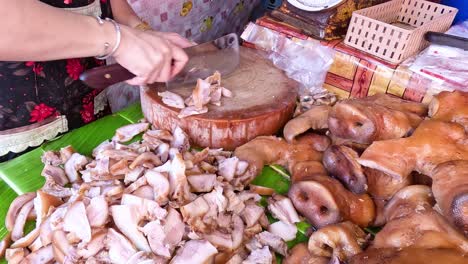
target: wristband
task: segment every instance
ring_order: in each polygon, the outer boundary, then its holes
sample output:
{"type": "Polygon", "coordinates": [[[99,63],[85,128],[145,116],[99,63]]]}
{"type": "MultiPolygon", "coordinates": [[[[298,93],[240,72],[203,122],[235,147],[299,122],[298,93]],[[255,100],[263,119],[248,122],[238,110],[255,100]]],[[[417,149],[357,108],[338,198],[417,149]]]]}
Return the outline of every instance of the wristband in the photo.
{"type": "MultiPolygon", "coordinates": [[[[109,18],[107,18],[104,20],[111,22],[114,26],[116,33],[116,42],[112,50],[108,53],[101,56],[96,56],[95,58],[100,60],[104,60],[110,57],[115,53],[119,46],[121,41],[121,32],[119,24],[113,20],[109,18]]],[[[97,18],[99,24],[103,26],[104,22],[101,18],[97,16],[96,18],[97,18]]],[[[110,45],[108,42],[104,42],[105,50],[106,51],[109,49],[110,45]]]]}

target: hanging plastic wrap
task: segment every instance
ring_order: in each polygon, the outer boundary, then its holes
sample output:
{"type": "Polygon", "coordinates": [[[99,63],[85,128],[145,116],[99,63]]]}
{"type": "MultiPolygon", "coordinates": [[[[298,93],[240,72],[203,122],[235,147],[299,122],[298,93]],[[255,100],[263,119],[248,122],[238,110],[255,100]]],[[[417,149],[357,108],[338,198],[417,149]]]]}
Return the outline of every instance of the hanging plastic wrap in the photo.
{"type": "Polygon", "coordinates": [[[258,48],[268,52],[268,58],[279,68],[285,71],[288,77],[297,81],[302,85],[300,92],[301,96],[313,95],[324,92],[323,85],[327,73],[333,62],[334,52],[331,48],[321,45],[320,42],[312,40],[301,40],[297,39],[293,40],[277,32],[255,24],[250,23],[242,34],[241,38],[246,41],[253,44],[258,48]]]}
{"type": "MultiPolygon", "coordinates": [[[[452,47],[437,45],[430,45],[427,49],[422,52],[416,57],[414,61],[409,61],[410,66],[409,69],[416,73],[425,77],[441,85],[444,85],[450,88],[468,91],[468,51],[452,47]]],[[[452,28],[445,33],[453,35],[468,38],[468,21],[452,27],[452,28]]]]}

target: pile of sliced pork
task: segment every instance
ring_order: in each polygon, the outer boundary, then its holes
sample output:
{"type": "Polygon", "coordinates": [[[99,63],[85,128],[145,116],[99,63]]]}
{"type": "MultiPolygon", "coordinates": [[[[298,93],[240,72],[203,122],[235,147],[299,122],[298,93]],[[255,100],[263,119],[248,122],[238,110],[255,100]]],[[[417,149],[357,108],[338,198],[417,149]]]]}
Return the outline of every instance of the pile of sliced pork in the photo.
{"type": "Polygon", "coordinates": [[[226,88],[221,86],[221,75],[217,70],[215,73],[204,80],[198,78],[196,86],[191,96],[184,100],[181,96],[173,92],[165,91],[157,94],[162,98],[163,103],[171,107],[181,109],[178,116],[181,118],[187,117],[193,115],[203,114],[208,112],[208,104],[217,106],[221,106],[221,97],[232,97],[232,92],[226,88]]]}
{"type": "Polygon", "coordinates": [[[45,166],[42,173],[46,181],[43,187],[35,193],[27,193],[17,197],[11,205],[6,218],[6,226],[10,234],[2,243],[2,251],[9,263],[209,263],[272,263],[276,253],[287,256],[287,247],[284,240],[294,240],[297,230],[294,224],[300,220],[290,200],[276,195],[270,202],[270,210],[280,221],[270,226],[266,214],[266,209],[258,204],[261,196],[240,186],[233,187],[230,182],[247,171],[248,163],[232,156],[231,152],[215,149],[191,150],[187,136],[179,127],[172,132],[154,129],[149,131],[149,123],[138,123],[119,128],[112,141],[103,142],[92,152],[92,158],[76,153],[71,146],[56,152],[48,151],[41,157],[45,166]],[[36,219],[35,229],[25,235],[23,230],[27,219],[36,219]],[[143,139],[130,144],[124,143],[143,132],[143,139]]]}

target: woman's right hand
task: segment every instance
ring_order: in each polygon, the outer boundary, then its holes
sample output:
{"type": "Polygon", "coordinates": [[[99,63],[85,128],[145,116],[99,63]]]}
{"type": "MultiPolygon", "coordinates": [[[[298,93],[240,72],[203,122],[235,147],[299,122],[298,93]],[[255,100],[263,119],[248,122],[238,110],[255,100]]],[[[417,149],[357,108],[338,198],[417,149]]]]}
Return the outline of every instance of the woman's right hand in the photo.
{"type": "Polygon", "coordinates": [[[154,31],[141,31],[121,25],[121,43],[114,55],[116,61],[131,72],[137,76],[126,82],[132,85],[142,85],[157,82],[166,82],[173,78],[176,74],[180,72],[188,61],[188,57],[183,49],[159,33],[154,31]]]}

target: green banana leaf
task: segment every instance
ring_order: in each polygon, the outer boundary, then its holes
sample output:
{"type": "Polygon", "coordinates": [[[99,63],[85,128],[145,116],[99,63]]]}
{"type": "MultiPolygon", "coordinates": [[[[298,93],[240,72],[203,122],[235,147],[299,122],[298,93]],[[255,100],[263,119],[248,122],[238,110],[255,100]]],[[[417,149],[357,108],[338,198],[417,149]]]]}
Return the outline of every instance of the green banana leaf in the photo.
{"type": "Polygon", "coordinates": [[[2,222],[1,220],[0,227],[0,237],[4,237],[7,233],[7,232],[4,219],[5,219],[7,213],[8,207],[10,204],[18,195],[6,182],[0,179],[0,192],[1,202],[0,219],[4,220],[2,222]]]}

